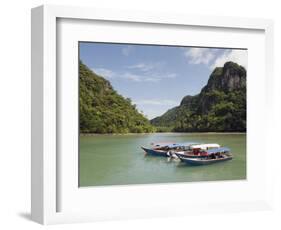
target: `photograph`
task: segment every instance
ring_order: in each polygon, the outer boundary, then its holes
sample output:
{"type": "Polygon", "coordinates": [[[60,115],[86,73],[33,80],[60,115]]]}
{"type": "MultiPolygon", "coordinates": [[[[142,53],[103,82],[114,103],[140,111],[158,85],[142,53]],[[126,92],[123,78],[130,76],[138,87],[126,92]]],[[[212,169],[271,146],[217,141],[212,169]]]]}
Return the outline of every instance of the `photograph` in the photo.
{"type": "Polygon", "coordinates": [[[201,47],[177,45],[168,45],[113,43],[85,41],[78,41],[79,87],[79,157],[79,187],[171,183],[180,183],[214,181],[247,180],[247,146],[246,142],[247,134],[247,72],[248,50],[244,48],[216,47],[201,47]]]}

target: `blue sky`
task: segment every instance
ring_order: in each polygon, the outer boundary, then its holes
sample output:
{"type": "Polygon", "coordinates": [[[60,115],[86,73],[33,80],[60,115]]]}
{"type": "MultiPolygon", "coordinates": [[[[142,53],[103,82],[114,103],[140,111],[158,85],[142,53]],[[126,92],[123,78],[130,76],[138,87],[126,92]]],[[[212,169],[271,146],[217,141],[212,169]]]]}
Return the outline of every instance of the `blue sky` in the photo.
{"type": "Polygon", "coordinates": [[[161,115],[169,109],[180,104],[182,98],[187,95],[193,95],[198,94],[203,86],[205,86],[211,73],[216,66],[222,66],[227,61],[233,61],[247,68],[247,50],[204,48],[165,46],[145,45],[135,45],[86,42],[80,42],[80,60],[96,73],[109,80],[116,91],[125,97],[129,97],[139,110],[150,119],[161,115]]]}

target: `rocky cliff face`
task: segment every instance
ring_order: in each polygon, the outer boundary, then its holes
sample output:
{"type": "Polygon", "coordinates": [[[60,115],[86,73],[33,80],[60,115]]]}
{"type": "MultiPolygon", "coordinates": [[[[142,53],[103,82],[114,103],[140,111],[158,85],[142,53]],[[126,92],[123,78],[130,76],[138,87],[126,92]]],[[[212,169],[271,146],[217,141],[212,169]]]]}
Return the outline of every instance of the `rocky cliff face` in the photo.
{"type": "Polygon", "coordinates": [[[246,86],[246,71],[244,67],[238,65],[238,64],[232,62],[229,62],[225,63],[224,67],[219,67],[215,68],[215,69],[211,75],[207,84],[203,89],[202,92],[207,92],[215,90],[221,90],[226,92],[229,91],[240,89],[246,86]]]}
{"type": "Polygon", "coordinates": [[[165,126],[165,124],[169,126],[174,130],[183,131],[246,131],[246,71],[244,67],[232,62],[228,62],[223,65],[225,66],[215,68],[210,77],[206,86],[202,88],[201,92],[197,95],[193,96],[188,95],[183,98],[179,106],[171,109],[161,116],[151,120],[151,124],[158,126],[165,126]],[[234,122],[233,118],[237,119],[237,122],[234,122]]]}

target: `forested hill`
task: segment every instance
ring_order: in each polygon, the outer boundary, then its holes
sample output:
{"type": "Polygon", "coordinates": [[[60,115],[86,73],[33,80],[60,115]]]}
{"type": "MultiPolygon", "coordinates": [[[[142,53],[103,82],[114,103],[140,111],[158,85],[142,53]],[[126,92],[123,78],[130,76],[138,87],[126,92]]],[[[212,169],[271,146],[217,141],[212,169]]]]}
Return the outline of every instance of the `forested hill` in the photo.
{"type": "Polygon", "coordinates": [[[80,62],[79,65],[79,84],[80,96],[79,101],[80,109],[80,133],[135,133],[154,132],[154,127],[150,124],[149,120],[142,115],[131,102],[131,100],[120,95],[114,90],[109,81],[91,71],[87,66],[80,62]]]}
{"type": "Polygon", "coordinates": [[[161,116],[151,120],[151,123],[161,129],[179,132],[197,131],[201,132],[208,131],[238,131],[242,132],[246,131],[246,71],[244,67],[232,62],[228,62],[223,65],[225,66],[215,68],[210,77],[206,86],[202,88],[201,92],[197,95],[193,96],[185,96],[181,101],[180,105],[169,110],[161,116]]]}

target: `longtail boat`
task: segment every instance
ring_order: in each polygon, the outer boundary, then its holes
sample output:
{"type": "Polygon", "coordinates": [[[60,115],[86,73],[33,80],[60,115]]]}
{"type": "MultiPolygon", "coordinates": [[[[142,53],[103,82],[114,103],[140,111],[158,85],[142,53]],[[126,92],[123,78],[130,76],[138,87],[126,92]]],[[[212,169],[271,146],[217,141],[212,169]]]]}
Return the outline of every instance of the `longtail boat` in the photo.
{"type": "Polygon", "coordinates": [[[151,148],[141,147],[148,155],[158,156],[171,157],[170,152],[171,151],[184,151],[190,148],[191,145],[194,145],[191,143],[171,143],[169,144],[153,144],[153,146],[151,148]]]}
{"type": "Polygon", "coordinates": [[[204,157],[191,158],[183,155],[184,154],[179,154],[175,153],[182,162],[186,163],[186,164],[199,166],[200,165],[207,165],[220,162],[227,161],[233,159],[232,153],[231,155],[230,153],[230,149],[225,147],[220,147],[222,148],[218,148],[209,150],[206,151],[206,156],[204,157]]]}
{"type": "Polygon", "coordinates": [[[181,155],[185,157],[192,158],[203,158],[209,155],[208,154],[206,151],[207,150],[208,150],[221,148],[219,144],[212,143],[210,144],[196,144],[190,145],[188,150],[184,151],[169,151],[167,154],[172,157],[177,158],[178,158],[178,155],[181,155]]]}

